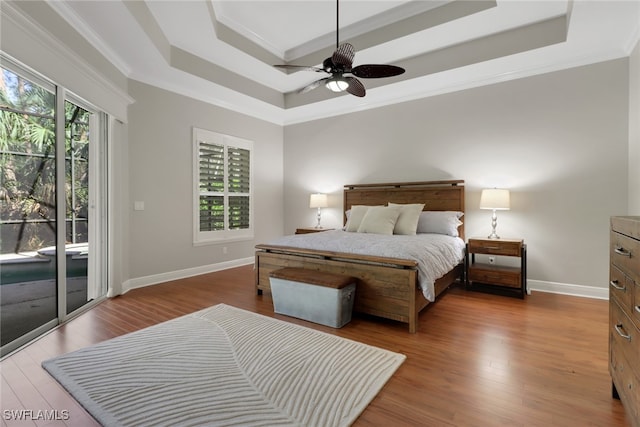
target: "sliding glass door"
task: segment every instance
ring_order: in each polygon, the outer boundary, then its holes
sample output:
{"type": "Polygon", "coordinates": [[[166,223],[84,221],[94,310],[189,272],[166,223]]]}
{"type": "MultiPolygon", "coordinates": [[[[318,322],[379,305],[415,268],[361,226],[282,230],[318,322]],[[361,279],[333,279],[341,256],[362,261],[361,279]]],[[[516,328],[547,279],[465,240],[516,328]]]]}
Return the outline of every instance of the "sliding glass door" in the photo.
{"type": "Polygon", "coordinates": [[[42,77],[18,66],[6,67],[4,60],[0,80],[0,160],[2,187],[0,194],[0,302],[1,342],[3,355],[58,324],[91,302],[106,296],[106,178],[104,174],[106,169],[106,116],[42,77]]]}

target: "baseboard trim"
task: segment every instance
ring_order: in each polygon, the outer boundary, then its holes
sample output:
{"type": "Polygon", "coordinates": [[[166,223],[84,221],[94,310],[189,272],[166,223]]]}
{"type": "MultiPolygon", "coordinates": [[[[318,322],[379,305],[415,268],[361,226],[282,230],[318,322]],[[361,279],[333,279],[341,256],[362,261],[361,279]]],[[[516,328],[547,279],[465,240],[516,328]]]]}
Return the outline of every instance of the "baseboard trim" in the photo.
{"type": "Polygon", "coordinates": [[[560,294],[582,297],[609,300],[609,292],[608,288],[599,288],[588,286],[562,283],[534,280],[527,280],[528,293],[535,291],[560,294]]]}
{"type": "MultiPolygon", "coordinates": [[[[229,261],[170,272],[130,279],[123,283],[123,294],[133,289],[144,287],[166,282],[233,268],[253,264],[255,260],[253,256],[246,258],[229,261]]],[[[599,288],[588,286],[528,279],[527,282],[527,290],[529,294],[533,291],[561,294],[582,297],[609,300],[609,292],[608,288],[599,288]]]]}
{"type": "Polygon", "coordinates": [[[186,269],[153,275],[130,279],[124,282],[122,294],[134,289],[153,285],[170,281],[177,280],[199,275],[228,269],[248,265],[254,263],[255,259],[254,257],[240,259],[186,269]]]}

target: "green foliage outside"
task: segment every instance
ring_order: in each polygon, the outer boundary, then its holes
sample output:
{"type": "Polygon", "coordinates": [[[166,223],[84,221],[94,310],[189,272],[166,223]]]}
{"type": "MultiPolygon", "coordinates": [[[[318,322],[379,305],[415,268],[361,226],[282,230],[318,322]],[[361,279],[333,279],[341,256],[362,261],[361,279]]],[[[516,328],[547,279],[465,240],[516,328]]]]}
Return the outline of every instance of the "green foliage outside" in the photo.
{"type": "MultiPolygon", "coordinates": [[[[55,94],[5,69],[1,69],[0,82],[0,181],[0,215],[1,253],[32,251],[55,244],[55,229],[56,225],[55,210],[55,94]]],[[[89,118],[91,113],[65,100],[65,173],[67,241],[78,243],[87,241],[89,118]]]]}

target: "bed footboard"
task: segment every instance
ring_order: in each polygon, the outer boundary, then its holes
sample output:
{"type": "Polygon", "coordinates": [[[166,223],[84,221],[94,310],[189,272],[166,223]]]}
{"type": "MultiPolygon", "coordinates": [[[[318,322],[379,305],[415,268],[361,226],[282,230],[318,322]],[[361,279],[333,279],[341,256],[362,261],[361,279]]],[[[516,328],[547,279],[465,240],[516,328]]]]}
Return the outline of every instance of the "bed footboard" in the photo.
{"type": "Polygon", "coordinates": [[[278,269],[286,267],[296,267],[347,275],[357,278],[357,288],[354,308],[356,312],[369,314],[402,322],[408,323],[410,332],[415,333],[417,329],[418,312],[429,303],[421,293],[417,284],[417,271],[416,267],[385,265],[341,259],[337,257],[315,256],[307,254],[276,252],[264,249],[256,251],[255,272],[256,293],[270,292],[269,273],[278,269]]]}

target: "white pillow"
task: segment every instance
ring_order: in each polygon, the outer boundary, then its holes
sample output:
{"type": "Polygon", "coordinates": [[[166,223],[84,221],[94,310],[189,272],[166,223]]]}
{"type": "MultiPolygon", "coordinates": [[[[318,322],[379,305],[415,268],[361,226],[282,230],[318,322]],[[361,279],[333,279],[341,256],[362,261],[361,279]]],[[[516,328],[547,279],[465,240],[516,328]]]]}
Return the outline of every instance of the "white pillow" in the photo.
{"type": "Polygon", "coordinates": [[[370,206],[360,205],[353,205],[349,211],[347,222],[345,227],[345,231],[357,232],[362,220],[370,206]]]}
{"type": "Polygon", "coordinates": [[[463,212],[453,211],[425,211],[420,214],[420,216],[417,227],[417,233],[430,233],[443,234],[458,237],[459,235],[458,228],[462,223],[459,218],[461,218],[464,214],[463,212]]]}
{"type": "Polygon", "coordinates": [[[397,220],[400,214],[400,209],[396,207],[374,206],[376,207],[371,207],[367,210],[357,231],[360,233],[372,233],[377,234],[392,235],[397,220]]]}
{"type": "Polygon", "coordinates": [[[425,204],[402,204],[388,203],[388,206],[393,207],[400,207],[400,214],[396,222],[393,232],[393,234],[404,235],[415,235],[420,215],[424,208],[425,204]]]}

